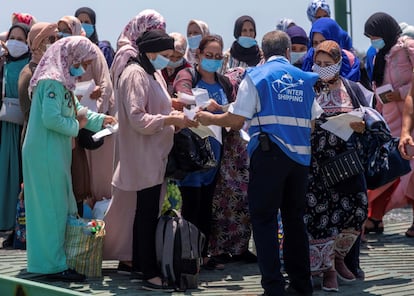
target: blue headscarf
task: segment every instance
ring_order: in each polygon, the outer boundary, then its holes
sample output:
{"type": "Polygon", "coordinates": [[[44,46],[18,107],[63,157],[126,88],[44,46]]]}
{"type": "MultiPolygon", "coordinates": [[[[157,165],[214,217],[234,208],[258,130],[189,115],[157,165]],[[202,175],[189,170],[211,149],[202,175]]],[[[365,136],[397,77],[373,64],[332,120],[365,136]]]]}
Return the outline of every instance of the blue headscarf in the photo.
{"type": "Polygon", "coordinates": [[[311,30],[309,35],[310,43],[309,47],[312,47],[313,34],[318,33],[322,34],[326,40],[332,40],[338,43],[342,49],[351,50],[352,48],[352,40],[348,33],[341,28],[336,21],[330,18],[321,18],[315,21],[312,25],[311,30]]]}

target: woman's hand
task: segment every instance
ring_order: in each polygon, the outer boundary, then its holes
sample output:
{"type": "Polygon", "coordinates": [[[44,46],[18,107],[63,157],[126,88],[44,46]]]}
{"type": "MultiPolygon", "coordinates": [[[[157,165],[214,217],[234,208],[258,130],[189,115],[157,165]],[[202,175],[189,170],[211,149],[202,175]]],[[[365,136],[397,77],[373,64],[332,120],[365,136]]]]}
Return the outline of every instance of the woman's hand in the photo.
{"type": "Polygon", "coordinates": [[[207,102],[207,107],[203,108],[206,110],[211,112],[222,111],[223,111],[222,106],[217,103],[214,99],[209,99],[208,104],[207,102]]]}
{"type": "Polygon", "coordinates": [[[198,122],[194,120],[191,120],[182,112],[174,110],[174,111],[171,112],[169,116],[171,117],[171,122],[175,127],[176,130],[179,130],[183,128],[192,127],[196,127],[198,126],[198,122]]]}
{"type": "Polygon", "coordinates": [[[401,134],[401,135],[398,147],[399,151],[401,155],[404,159],[410,160],[414,158],[414,141],[410,134],[404,135],[405,134],[401,134]]]}
{"type": "Polygon", "coordinates": [[[385,94],[385,98],[389,101],[402,101],[402,99],[398,90],[394,90],[396,91],[390,92],[385,94]]]}
{"type": "Polygon", "coordinates": [[[181,102],[177,99],[175,98],[173,98],[171,99],[172,103],[172,107],[175,111],[176,110],[182,111],[184,107],[187,104],[185,104],[181,102]]]}
{"type": "Polygon", "coordinates": [[[91,93],[89,97],[94,100],[99,99],[101,97],[102,93],[102,92],[99,86],[95,86],[94,90],[91,93]]]}
{"type": "Polygon", "coordinates": [[[116,118],[112,116],[106,115],[103,122],[102,126],[105,127],[108,125],[112,125],[112,126],[116,124],[118,122],[116,118]]]}
{"type": "Polygon", "coordinates": [[[365,131],[365,123],[364,121],[361,121],[357,122],[352,122],[351,121],[350,126],[355,132],[360,133],[364,133],[365,131]]]}
{"type": "Polygon", "coordinates": [[[86,125],[88,121],[87,117],[84,115],[77,115],[76,119],[78,120],[79,124],[79,129],[84,128],[86,125]]]}

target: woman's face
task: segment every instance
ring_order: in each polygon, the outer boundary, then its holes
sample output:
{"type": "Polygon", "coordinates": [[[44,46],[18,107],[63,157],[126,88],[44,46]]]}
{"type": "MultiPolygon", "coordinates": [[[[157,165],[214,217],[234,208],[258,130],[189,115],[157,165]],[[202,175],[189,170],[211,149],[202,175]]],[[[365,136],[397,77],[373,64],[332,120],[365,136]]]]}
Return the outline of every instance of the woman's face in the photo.
{"type": "Polygon", "coordinates": [[[63,22],[65,21],[61,21],[59,22],[58,23],[58,28],[59,32],[68,34],[72,35],[72,31],[71,30],[67,23],[63,22]]]}
{"type": "Polygon", "coordinates": [[[319,52],[315,57],[315,59],[314,63],[321,67],[325,67],[330,66],[336,64],[336,63],[332,57],[328,54],[323,52],[319,52]]]}
{"type": "Polygon", "coordinates": [[[214,41],[210,42],[209,42],[203,50],[199,53],[200,57],[200,61],[203,57],[209,59],[222,60],[223,58],[222,48],[220,44],[218,42],[214,41]]]}
{"type": "Polygon", "coordinates": [[[171,57],[174,53],[174,50],[170,49],[162,51],[153,53],[149,52],[147,54],[148,58],[152,60],[155,60],[158,54],[163,56],[168,59],[171,59],[171,57]]]}
{"type": "Polygon", "coordinates": [[[76,69],[77,67],[78,69],[81,64],[84,69],[86,71],[88,67],[92,62],[92,60],[84,60],[86,61],[81,61],[83,62],[79,63],[73,65],[76,69]]]}
{"type": "Polygon", "coordinates": [[[196,23],[192,23],[188,26],[187,33],[187,37],[191,37],[197,35],[202,35],[202,32],[198,25],[194,24],[196,23]]]}
{"type": "Polygon", "coordinates": [[[92,24],[92,22],[88,14],[84,13],[80,13],[77,17],[80,21],[82,23],[92,24]]]}
{"type": "Polygon", "coordinates": [[[255,38],[255,32],[253,24],[249,21],[245,21],[243,24],[241,32],[241,36],[252,37],[250,38],[255,38]]]}
{"type": "Polygon", "coordinates": [[[26,44],[27,42],[26,34],[25,33],[21,28],[17,27],[16,27],[12,29],[8,37],[9,40],[13,40],[20,41],[26,44]]]}
{"type": "Polygon", "coordinates": [[[292,46],[291,51],[294,52],[306,52],[307,50],[307,46],[302,44],[292,44],[292,46]]]}
{"type": "Polygon", "coordinates": [[[320,8],[317,9],[319,10],[317,10],[315,15],[315,19],[318,19],[324,17],[329,17],[328,13],[324,10],[320,8]]]}
{"type": "Polygon", "coordinates": [[[322,42],[326,40],[324,36],[320,33],[316,32],[313,33],[312,44],[313,48],[315,48],[322,42]]]}
{"type": "Polygon", "coordinates": [[[169,58],[171,62],[176,62],[183,58],[184,54],[181,53],[176,51],[173,51],[173,53],[169,58]]]}
{"type": "Polygon", "coordinates": [[[53,34],[46,37],[42,40],[39,46],[39,49],[43,52],[45,52],[47,48],[47,46],[52,44],[59,39],[57,32],[53,33],[53,34]]]}

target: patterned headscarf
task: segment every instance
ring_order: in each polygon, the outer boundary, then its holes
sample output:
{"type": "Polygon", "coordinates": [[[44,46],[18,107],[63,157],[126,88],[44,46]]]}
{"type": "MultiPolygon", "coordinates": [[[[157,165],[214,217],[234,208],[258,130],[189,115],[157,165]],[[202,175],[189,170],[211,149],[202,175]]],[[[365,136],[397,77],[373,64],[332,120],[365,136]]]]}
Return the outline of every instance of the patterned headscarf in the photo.
{"type": "Polygon", "coordinates": [[[80,20],[77,17],[73,16],[64,16],[57,22],[64,22],[68,26],[71,31],[72,36],[86,36],[86,34],[82,27],[80,20]]]}
{"type": "Polygon", "coordinates": [[[400,26],[394,18],[388,14],[381,12],[377,12],[379,13],[375,13],[369,17],[365,24],[364,34],[368,37],[371,36],[380,37],[384,39],[385,45],[382,49],[380,49],[376,55],[374,67],[373,72],[373,79],[379,87],[383,83],[385,64],[385,56],[397,42],[399,37],[402,33],[400,26]]]}
{"type": "Polygon", "coordinates": [[[131,57],[135,58],[138,54],[138,49],[136,44],[136,40],[140,34],[146,31],[157,29],[166,31],[166,25],[164,17],[159,13],[152,9],[147,9],[142,11],[128,23],[119,37],[117,43],[117,50],[110,71],[114,86],[116,89],[119,77],[126,66],[131,57]]]}
{"type": "MultiPolygon", "coordinates": [[[[187,26],[187,31],[189,27],[189,26],[193,24],[194,24],[200,28],[202,37],[204,37],[210,34],[209,28],[207,24],[204,21],[192,19],[193,20],[190,20],[187,26]]],[[[196,56],[195,58],[196,53],[196,49],[191,49],[189,46],[185,55],[185,58],[190,64],[194,64],[196,61],[196,56]]]]}
{"type": "Polygon", "coordinates": [[[31,61],[37,64],[40,60],[43,55],[43,50],[39,47],[43,40],[44,40],[50,36],[54,36],[57,37],[57,23],[52,23],[40,22],[35,24],[34,24],[29,32],[28,37],[28,44],[32,53],[31,61]]]}
{"type": "Polygon", "coordinates": [[[175,51],[183,55],[185,54],[187,47],[187,41],[185,36],[180,33],[176,32],[173,32],[168,35],[173,38],[174,38],[174,51],[175,51]]]}
{"type": "Polygon", "coordinates": [[[276,29],[279,30],[286,32],[289,27],[295,25],[295,21],[294,23],[293,19],[285,18],[281,18],[279,22],[276,26],[276,29]]]}
{"type": "Polygon", "coordinates": [[[96,47],[88,38],[81,36],[70,36],[61,39],[52,44],[44,54],[37,67],[30,82],[29,89],[29,93],[31,93],[34,87],[42,80],[50,79],[61,82],[68,90],[75,90],[76,77],[70,75],[70,66],[86,61],[96,59],[97,56],[96,47]]]}
{"type": "Polygon", "coordinates": [[[19,23],[23,23],[29,26],[29,28],[34,25],[37,21],[36,21],[35,17],[27,13],[13,13],[11,17],[12,21],[12,24],[19,23]]]}
{"type": "Polygon", "coordinates": [[[331,15],[330,8],[328,4],[325,0],[312,0],[307,9],[307,15],[309,20],[313,23],[317,20],[315,16],[319,8],[327,12],[329,18],[331,15]]]}

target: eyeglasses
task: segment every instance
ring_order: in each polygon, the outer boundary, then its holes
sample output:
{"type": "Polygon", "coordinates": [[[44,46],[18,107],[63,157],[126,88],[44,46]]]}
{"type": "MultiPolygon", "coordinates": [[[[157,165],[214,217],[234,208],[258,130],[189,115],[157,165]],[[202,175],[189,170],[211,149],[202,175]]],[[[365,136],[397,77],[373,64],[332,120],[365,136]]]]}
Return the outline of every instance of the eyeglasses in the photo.
{"type": "Polygon", "coordinates": [[[221,60],[223,59],[223,55],[218,53],[219,54],[215,54],[208,52],[204,53],[203,53],[206,58],[209,59],[221,60]]]}

